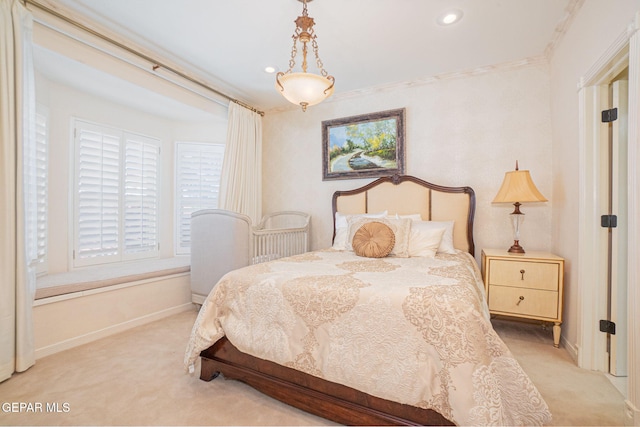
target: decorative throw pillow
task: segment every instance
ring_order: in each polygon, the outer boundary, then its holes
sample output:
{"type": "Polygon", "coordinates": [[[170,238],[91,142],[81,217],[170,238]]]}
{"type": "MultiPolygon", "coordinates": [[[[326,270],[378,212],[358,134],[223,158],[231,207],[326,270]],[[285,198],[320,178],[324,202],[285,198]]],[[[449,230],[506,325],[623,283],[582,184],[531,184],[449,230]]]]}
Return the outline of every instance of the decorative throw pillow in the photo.
{"type": "Polygon", "coordinates": [[[353,250],[352,243],[354,235],[361,226],[368,222],[376,221],[385,224],[393,231],[395,238],[395,244],[390,254],[391,256],[402,257],[409,257],[408,248],[409,237],[411,229],[411,225],[412,221],[409,219],[398,219],[378,218],[374,219],[366,218],[352,218],[348,220],[349,226],[348,238],[346,248],[348,250],[353,250]]]}
{"type": "Polygon", "coordinates": [[[387,215],[387,211],[377,213],[361,214],[343,214],[339,212],[336,212],[335,217],[335,236],[332,248],[338,250],[347,250],[348,228],[348,220],[354,218],[382,218],[387,215]]]}
{"type": "Polygon", "coordinates": [[[389,255],[395,244],[395,235],[389,226],[380,222],[372,221],[364,224],[356,231],[353,237],[352,244],[353,249],[356,255],[371,258],[381,258],[389,255]]]}

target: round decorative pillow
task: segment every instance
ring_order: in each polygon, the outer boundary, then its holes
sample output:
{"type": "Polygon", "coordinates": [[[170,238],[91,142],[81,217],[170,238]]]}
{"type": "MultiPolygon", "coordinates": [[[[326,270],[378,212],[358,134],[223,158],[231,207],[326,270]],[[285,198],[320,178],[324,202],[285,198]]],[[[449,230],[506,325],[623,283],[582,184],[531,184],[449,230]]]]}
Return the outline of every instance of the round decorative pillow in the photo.
{"type": "Polygon", "coordinates": [[[359,228],[353,236],[352,245],[354,252],[359,256],[374,258],[380,258],[388,256],[395,244],[395,236],[391,228],[387,225],[376,221],[366,223],[359,228]]]}

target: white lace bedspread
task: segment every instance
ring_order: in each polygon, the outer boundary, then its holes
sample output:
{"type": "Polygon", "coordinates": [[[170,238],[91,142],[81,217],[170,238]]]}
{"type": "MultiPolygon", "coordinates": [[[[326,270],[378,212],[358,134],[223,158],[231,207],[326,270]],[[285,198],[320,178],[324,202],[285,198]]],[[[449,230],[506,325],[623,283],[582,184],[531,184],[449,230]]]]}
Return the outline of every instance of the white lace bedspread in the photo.
{"type": "Polygon", "coordinates": [[[351,252],[328,250],[313,252],[251,266],[230,272],[222,278],[205,301],[195,323],[185,356],[185,365],[192,368],[200,353],[225,335],[240,351],[393,401],[435,410],[458,425],[541,425],[550,421],[551,416],[545,401],[490,325],[480,274],[475,260],[467,253],[459,252],[455,255],[438,255],[434,258],[361,258],[351,252]]]}

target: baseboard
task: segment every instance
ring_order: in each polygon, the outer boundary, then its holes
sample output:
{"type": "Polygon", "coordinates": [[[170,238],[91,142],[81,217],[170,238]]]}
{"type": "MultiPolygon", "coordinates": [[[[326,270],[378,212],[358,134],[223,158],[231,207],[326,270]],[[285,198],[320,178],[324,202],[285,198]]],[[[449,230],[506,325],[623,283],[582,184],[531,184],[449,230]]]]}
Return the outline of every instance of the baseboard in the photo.
{"type": "Polygon", "coordinates": [[[201,295],[193,293],[192,294],[192,301],[193,303],[201,306],[204,302],[206,298],[206,296],[201,295]]]}
{"type": "Polygon", "coordinates": [[[578,365],[579,355],[578,351],[579,351],[577,347],[571,343],[563,336],[561,338],[561,344],[565,349],[568,353],[576,365],[578,365]]]}
{"type": "Polygon", "coordinates": [[[179,313],[193,309],[193,304],[190,302],[181,305],[156,312],[104,328],[100,330],[93,331],[87,334],[71,338],[51,345],[36,349],[35,354],[36,360],[49,355],[98,340],[127,330],[139,326],[179,313]]]}
{"type": "Polygon", "coordinates": [[[624,426],[636,426],[640,425],[640,410],[634,406],[632,402],[628,400],[625,400],[624,417],[624,426]]]}

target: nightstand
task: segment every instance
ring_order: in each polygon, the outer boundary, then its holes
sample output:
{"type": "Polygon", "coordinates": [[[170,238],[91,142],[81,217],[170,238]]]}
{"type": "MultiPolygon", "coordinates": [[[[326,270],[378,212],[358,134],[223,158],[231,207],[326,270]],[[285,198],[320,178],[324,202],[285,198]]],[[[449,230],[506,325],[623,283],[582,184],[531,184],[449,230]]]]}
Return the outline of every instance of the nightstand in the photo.
{"type": "Polygon", "coordinates": [[[564,264],[564,259],[551,253],[545,252],[530,251],[524,254],[509,254],[506,249],[482,249],[482,271],[490,314],[538,320],[554,323],[553,330],[554,346],[558,347],[560,342],[563,304],[564,264]]]}

